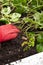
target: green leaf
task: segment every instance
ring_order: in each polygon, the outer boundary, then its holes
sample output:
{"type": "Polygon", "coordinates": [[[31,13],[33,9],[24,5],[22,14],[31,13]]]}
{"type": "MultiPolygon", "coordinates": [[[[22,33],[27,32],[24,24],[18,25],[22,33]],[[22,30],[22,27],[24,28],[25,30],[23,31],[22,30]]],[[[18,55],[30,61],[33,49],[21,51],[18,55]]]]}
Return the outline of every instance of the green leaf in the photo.
{"type": "Polygon", "coordinates": [[[24,17],[23,20],[26,24],[27,23],[29,22],[29,17],[24,17]]]}
{"type": "Polygon", "coordinates": [[[25,46],[24,50],[28,50],[29,48],[34,47],[35,44],[35,37],[33,32],[27,33],[27,39],[29,40],[23,42],[21,45],[23,47],[25,46]],[[26,45],[26,46],[25,45],[26,45]]]}
{"type": "Polygon", "coordinates": [[[7,18],[3,17],[0,19],[0,22],[7,24],[9,24],[10,23],[7,18]]]}
{"type": "Polygon", "coordinates": [[[18,6],[14,6],[16,7],[15,12],[22,13],[20,14],[25,13],[26,13],[30,10],[29,9],[27,6],[20,4],[18,6]]]}
{"type": "Polygon", "coordinates": [[[23,14],[21,13],[26,13],[30,10],[29,9],[27,5],[27,0],[13,0],[13,3],[16,9],[15,8],[15,12],[19,13],[23,14]]]}
{"type": "Polygon", "coordinates": [[[36,48],[37,52],[43,52],[43,45],[39,44],[37,44],[36,48]]]}
{"type": "Polygon", "coordinates": [[[29,42],[25,41],[21,44],[22,47],[29,44],[29,42]]]}
{"type": "Polygon", "coordinates": [[[1,13],[5,15],[6,15],[10,14],[11,10],[9,6],[7,7],[2,8],[2,9],[1,13]]]}
{"type": "Polygon", "coordinates": [[[39,27],[39,28],[43,28],[43,12],[39,13],[40,12],[36,12],[33,17],[34,17],[35,22],[36,22],[39,27]]]}
{"type": "Polygon", "coordinates": [[[43,44],[43,33],[39,34],[38,33],[37,41],[39,44],[43,44]]]}
{"type": "Polygon", "coordinates": [[[35,43],[35,38],[34,33],[31,32],[31,34],[30,32],[28,38],[29,36],[29,42],[32,47],[34,47],[35,43]]]}
{"type": "Polygon", "coordinates": [[[14,13],[9,16],[11,17],[10,21],[17,22],[21,16],[22,15],[18,13],[14,13]]]}
{"type": "Polygon", "coordinates": [[[36,22],[40,22],[40,14],[41,13],[37,12],[34,14],[34,18],[36,22]]]}
{"type": "Polygon", "coordinates": [[[26,5],[27,1],[28,0],[13,0],[14,5],[15,4],[19,4],[20,3],[24,5],[26,5]]]}
{"type": "Polygon", "coordinates": [[[31,2],[33,7],[36,7],[37,5],[37,0],[32,0],[32,2],[31,2]]]}
{"type": "Polygon", "coordinates": [[[39,6],[42,5],[43,5],[43,0],[32,0],[31,5],[32,3],[32,7],[34,7],[34,8],[39,6]]]}

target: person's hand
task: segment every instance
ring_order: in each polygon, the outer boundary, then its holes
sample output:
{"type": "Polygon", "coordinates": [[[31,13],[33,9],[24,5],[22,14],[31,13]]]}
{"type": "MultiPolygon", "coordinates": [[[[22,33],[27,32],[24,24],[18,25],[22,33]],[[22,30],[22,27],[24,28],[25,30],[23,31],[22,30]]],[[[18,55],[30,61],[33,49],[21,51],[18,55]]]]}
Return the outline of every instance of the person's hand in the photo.
{"type": "Polygon", "coordinates": [[[15,39],[18,35],[20,32],[20,30],[15,26],[11,24],[8,24],[0,26],[0,42],[3,42],[14,38],[15,39]]]}

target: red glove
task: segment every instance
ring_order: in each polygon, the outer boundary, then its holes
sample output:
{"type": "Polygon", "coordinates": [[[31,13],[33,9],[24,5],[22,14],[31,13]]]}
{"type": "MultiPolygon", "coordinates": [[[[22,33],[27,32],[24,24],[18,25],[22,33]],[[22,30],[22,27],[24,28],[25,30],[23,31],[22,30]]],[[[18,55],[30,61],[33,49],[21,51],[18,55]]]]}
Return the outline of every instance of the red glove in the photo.
{"type": "Polygon", "coordinates": [[[20,30],[15,26],[11,24],[6,24],[8,25],[4,25],[0,26],[0,42],[6,41],[14,38],[15,39],[18,35],[19,32],[20,34],[20,30]]]}

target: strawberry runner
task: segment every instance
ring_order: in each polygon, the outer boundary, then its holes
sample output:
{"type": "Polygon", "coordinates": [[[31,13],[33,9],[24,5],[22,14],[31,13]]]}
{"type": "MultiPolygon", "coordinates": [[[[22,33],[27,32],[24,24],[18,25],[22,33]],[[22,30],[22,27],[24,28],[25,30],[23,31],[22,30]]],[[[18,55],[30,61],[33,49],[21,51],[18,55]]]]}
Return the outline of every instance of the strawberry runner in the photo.
{"type": "Polygon", "coordinates": [[[0,26],[0,42],[3,42],[14,38],[15,39],[18,35],[20,32],[20,30],[15,26],[11,24],[8,24],[0,26]]]}

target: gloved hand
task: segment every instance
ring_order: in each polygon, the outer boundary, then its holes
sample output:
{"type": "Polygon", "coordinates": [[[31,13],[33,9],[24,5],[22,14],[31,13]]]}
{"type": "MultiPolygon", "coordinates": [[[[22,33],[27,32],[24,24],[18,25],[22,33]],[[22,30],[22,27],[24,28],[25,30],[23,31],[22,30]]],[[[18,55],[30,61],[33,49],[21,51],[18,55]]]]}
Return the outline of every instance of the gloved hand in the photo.
{"type": "Polygon", "coordinates": [[[0,42],[3,42],[14,38],[15,39],[18,35],[20,32],[20,30],[15,26],[11,24],[8,24],[0,26],[0,42]]]}

